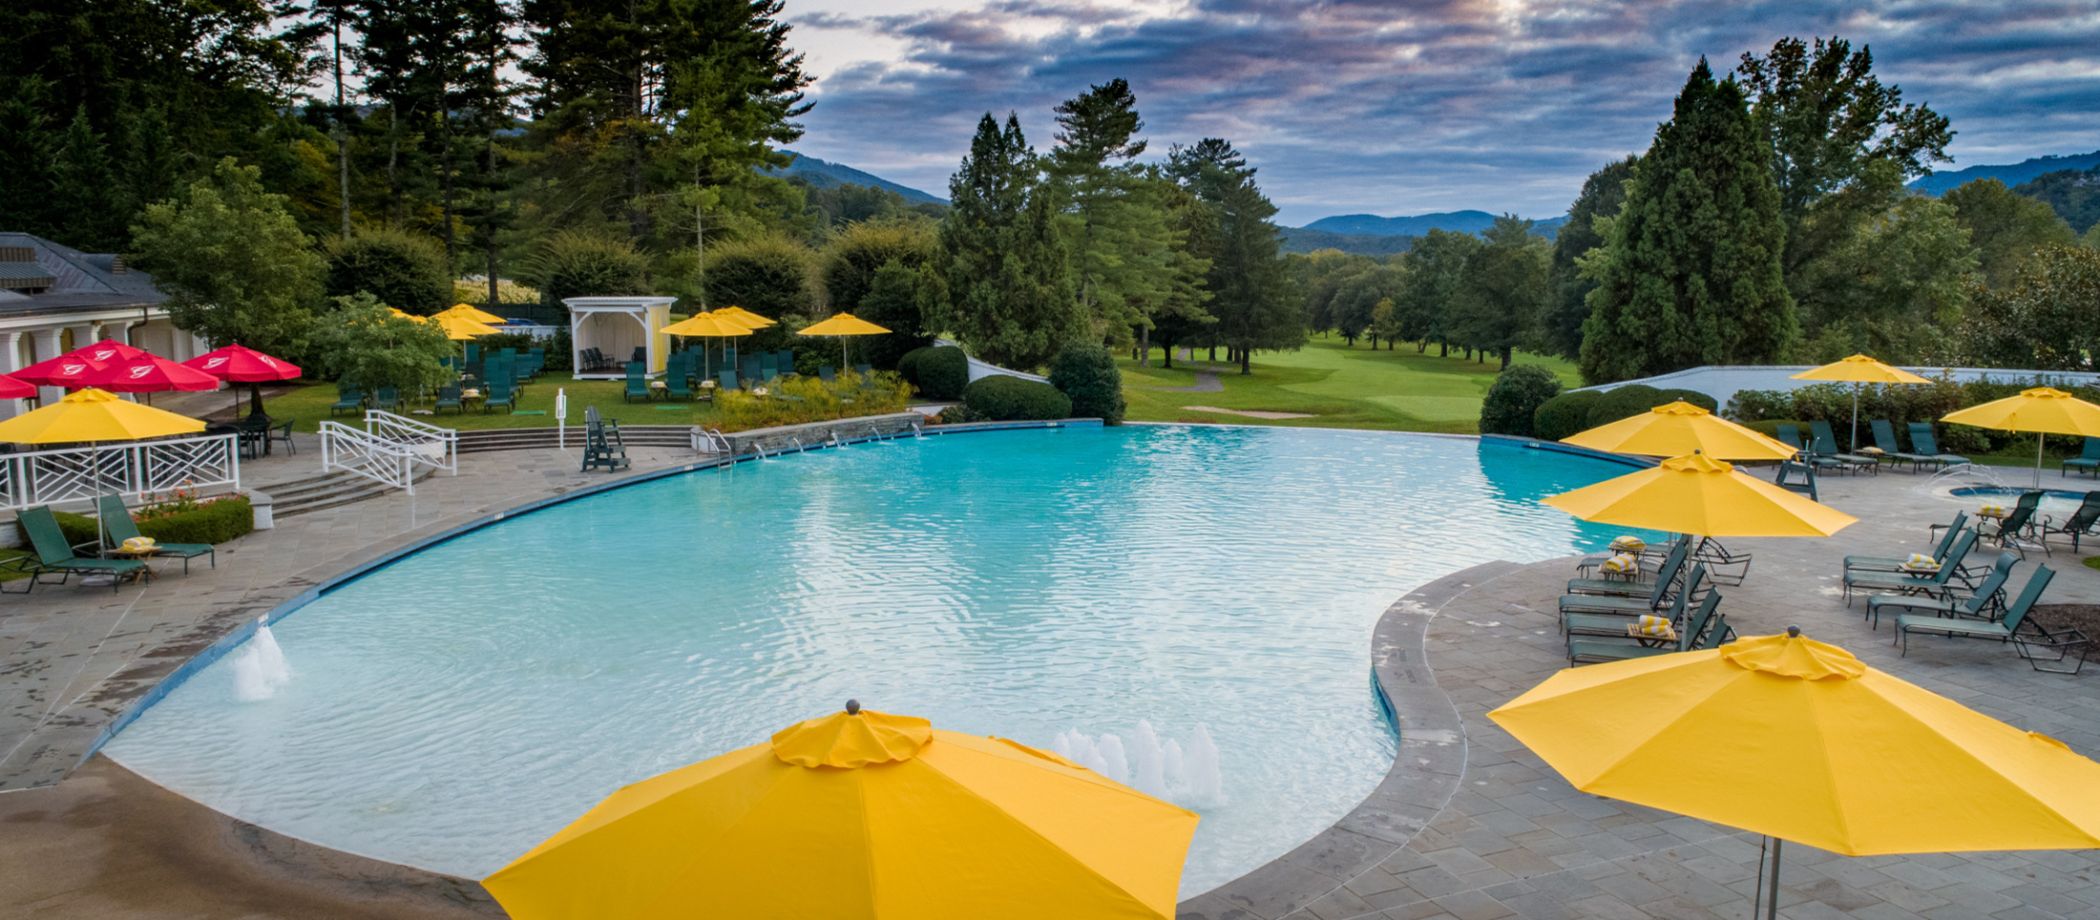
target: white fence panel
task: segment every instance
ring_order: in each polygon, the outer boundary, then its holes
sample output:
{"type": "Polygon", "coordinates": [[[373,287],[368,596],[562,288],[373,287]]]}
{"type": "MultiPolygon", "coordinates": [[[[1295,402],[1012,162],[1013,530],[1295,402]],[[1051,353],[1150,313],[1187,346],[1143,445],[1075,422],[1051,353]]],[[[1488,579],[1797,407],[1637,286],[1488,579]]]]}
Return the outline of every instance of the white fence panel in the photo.
{"type": "Polygon", "coordinates": [[[13,510],[55,503],[92,500],[100,494],[117,494],[136,498],[178,490],[239,489],[239,455],[236,435],[226,434],[14,453],[0,456],[0,507],[13,510]]]}

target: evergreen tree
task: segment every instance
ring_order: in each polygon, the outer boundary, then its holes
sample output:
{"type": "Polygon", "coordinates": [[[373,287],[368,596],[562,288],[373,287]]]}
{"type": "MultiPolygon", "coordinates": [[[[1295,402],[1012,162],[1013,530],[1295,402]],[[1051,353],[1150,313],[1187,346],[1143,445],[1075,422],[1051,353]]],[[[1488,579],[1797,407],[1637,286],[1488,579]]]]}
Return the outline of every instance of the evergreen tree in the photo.
{"type": "Polygon", "coordinates": [[[1454,311],[1468,261],[1483,244],[1480,238],[1471,234],[1432,229],[1415,243],[1405,257],[1407,270],[1396,304],[1399,330],[1403,339],[1417,341],[1419,353],[1431,342],[1439,344],[1439,357],[1448,356],[1456,326],[1454,311]]]}
{"type": "Polygon", "coordinates": [[[2022,264],[2037,251],[2048,246],[2070,244],[2075,238],[2068,225],[2045,203],[2016,194],[1997,179],[1977,179],[1947,191],[1940,199],[1954,209],[1957,221],[1968,233],[1977,253],[1985,284],[1996,289],[2010,285],[2020,276],[2022,264]]]}
{"type": "Polygon", "coordinates": [[[1586,381],[1606,382],[1707,364],[1761,364],[1779,361],[1798,338],[1798,323],[1780,266],[1785,237],[1768,144],[1756,131],[1740,88],[1731,80],[1716,81],[1703,58],[1675,101],[1672,120],[1659,127],[1652,146],[1637,167],[1622,211],[1612,222],[1607,244],[1589,263],[1597,288],[1588,296],[1592,311],[1584,326],[1580,362],[1586,381]]]}
{"type": "Polygon", "coordinates": [[[221,161],[210,178],[196,181],[181,196],[148,206],[132,232],[137,264],[169,295],[166,305],[173,322],[203,337],[214,346],[238,343],[280,355],[301,353],[309,331],[312,305],[319,299],[324,263],[288,211],[284,196],[265,192],[258,168],[241,166],[228,157],[221,161]]]}
{"type": "Polygon", "coordinates": [[[1213,213],[1216,231],[1191,250],[1209,261],[1207,285],[1211,298],[1208,309],[1218,319],[1213,329],[1216,342],[1227,346],[1229,358],[1239,363],[1242,375],[1251,373],[1251,354],[1253,350],[1298,348],[1306,338],[1305,318],[1280,249],[1278,231],[1272,219],[1277,209],[1261,192],[1255,180],[1256,170],[1225,139],[1207,138],[1190,147],[1175,146],[1170,152],[1167,170],[1213,213]]]}
{"type": "Polygon", "coordinates": [[[1531,231],[1533,222],[1504,214],[1483,235],[1485,243],[1468,256],[1458,293],[1455,323],[1463,340],[1483,352],[1499,355],[1501,369],[1508,370],[1515,347],[1532,333],[1550,297],[1550,246],[1531,231]]]}
{"type": "Polygon", "coordinates": [[[951,209],[939,228],[940,261],[949,296],[944,325],[984,360],[1022,370],[1042,365],[1064,345],[1090,336],[1088,317],[1074,294],[1065,246],[1057,228],[1053,197],[1042,187],[1035,153],[1028,147],[1016,116],[1010,114],[1003,129],[988,112],[981,120],[969,153],[950,183],[951,209]]]}
{"type": "Polygon", "coordinates": [[[64,133],[53,164],[53,206],[70,215],[68,244],[92,251],[115,251],[121,249],[126,237],[122,213],[117,206],[118,176],[105,141],[94,129],[85,109],[78,110],[64,133]]]}
{"type": "Polygon", "coordinates": [[[1639,156],[1629,156],[1597,170],[1587,178],[1564,223],[1555,234],[1551,266],[1553,298],[1541,320],[1539,333],[1544,350],[1572,359],[1579,358],[1583,324],[1590,313],[1586,297],[1595,285],[1581,274],[1578,260],[1605,242],[1599,220],[1617,215],[1624,203],[1626,185],[1631,179],[1639,156]]]}

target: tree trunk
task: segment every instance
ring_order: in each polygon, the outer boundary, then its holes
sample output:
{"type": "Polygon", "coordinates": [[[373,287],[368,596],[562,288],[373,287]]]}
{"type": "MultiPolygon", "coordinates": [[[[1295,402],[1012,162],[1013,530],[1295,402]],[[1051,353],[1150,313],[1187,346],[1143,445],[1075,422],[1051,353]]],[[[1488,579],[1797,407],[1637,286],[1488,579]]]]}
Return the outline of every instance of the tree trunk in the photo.
{"type": "Polygon", "coordinates": [[[1209,346],[1208,353],[1208,361],[1214,364],[1217,360],[1217,354],[1216,356],[1217,347],[1215,343],[1213,343],[1209,346]]]}
{"type": "Polygon", "coordinates": [[[440,98],[439,103],[439,174],[441,189],[441,210],[443,225],[442,240],[444,248],[448,273],[454,271],[459,264],[457,257],[454,222],[454,175],[453,150],[449,112],[440,98]]]}
{"type": "Polygon", "coordinates": [[[1501,350],[1500,357],[1500,370],[1506,371],[1510,366],[1512,358],[1513,348],[1506,346],[1501,350]]]}
{"type": "Polygon", "coordinates": [[[351,234],[350,176],[347,155],[348,138],[344,123],[346,114],[342,60],[341,25],[342,11],[339,5],[335,8],[332,23],[334,40],[333,55],[333,72],[335,87],[335,109],[333,121],[337,146],[339,197],[340,233],[347,240],[351,234]]]}
{"type": "Polygon", "coordinates": [[[1439,357],[1441,358],[1449,356],[1449,344],[1448,340],[1440,338],[1438,342],[1440,350],[1439,357]]]}
{"type": "Polygon", "coordinates": [[[1172,364],[1173,340],[1169,339],[1163,341],[1163,361],[1161,365],[1163,369],[1172,369],[1172,364]]]}
{"type": "Polygon", "coordinates": [[[1148,367],[1150,346],[1149,335],[1149,327],[1140,330],[1139,343],[1139,356],[1137,362],[1138,367],[1148,367]]]}
{"type": "Polygon", "coordinates": [[[1251,350],[1242,347],[1239,354],[1240,371],[1241,375],[1247,375],[1251,374],[1251,350]]]}

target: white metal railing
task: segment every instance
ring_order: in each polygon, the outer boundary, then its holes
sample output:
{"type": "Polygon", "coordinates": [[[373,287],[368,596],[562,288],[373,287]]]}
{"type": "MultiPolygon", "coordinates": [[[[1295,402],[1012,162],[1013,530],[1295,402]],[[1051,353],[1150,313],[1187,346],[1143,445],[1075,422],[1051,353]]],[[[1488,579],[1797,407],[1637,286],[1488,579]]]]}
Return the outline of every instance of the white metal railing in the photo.
{"type": "Polygon", "coordinates": [[[163,492],[239,486],[239,454],[236,434],[225,434],[36,451],[0,455],[0,507],[13,509],[78,500],[91,500],[99,495],[113,493],[137,497],[163,492]]]}
{"type": "Polygon", "coordinates": [[[414,467],[429,461],[424,451],[339,422],[322,421],[319,427],[323,473],[344,470],[414,494],[414,467]]]}
{"type": "Polygon", "coordinates": [[[458,431],[375,409],[365,411],[365,429],[368,434],[410,448],[422,457],[425,464],[456,475],[458,458],[458,431]]]}
{"type": "Polygon", "coordinates": [[[718,428],[701,428],[696,426],[693,430],[693,450],[702,453],[734,453],[733,445],[718,428]]]}

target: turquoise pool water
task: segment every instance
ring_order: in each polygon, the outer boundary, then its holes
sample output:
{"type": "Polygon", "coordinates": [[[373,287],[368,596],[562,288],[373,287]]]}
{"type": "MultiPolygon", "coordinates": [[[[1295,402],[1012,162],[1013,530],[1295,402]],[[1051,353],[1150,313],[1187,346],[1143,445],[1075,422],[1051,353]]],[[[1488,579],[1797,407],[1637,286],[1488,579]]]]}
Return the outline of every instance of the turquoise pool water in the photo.
{"type": "Polygon", "coordinates": [[[1537,505],[1539,497],[1627,472],[1623,465],[1490,441],[1321,430],[1136,426],[986,433],[860,445],[661,479],[526,514],[425,549],[332,591],[272,627],[294,674],[272,697],[245,702],[236,690],[239,649],[204,669],[138,718],[104,750],[131,769],[226,813],[331,847],[475,878],[499,867],[622,783],[766,739],[775,729],[858,698],[874,709],[923,715],[942,727],[1054,746],[1060,733],[1115,734],[1132,748],[1139,721],[1189,747],[1200,725],[1216,744],[1221,798],[1194,802],[1204,815],[1184,877],[1184,893],[1205,891],[1293,848],[1348,812],[1391,766],[1396,742],[1370,688],[1368,638],[1381,611],[1417,585],[1487,559],[1540,559],[1598,545],[1613,535],[1537,505]]]}

